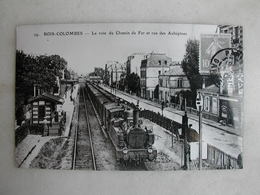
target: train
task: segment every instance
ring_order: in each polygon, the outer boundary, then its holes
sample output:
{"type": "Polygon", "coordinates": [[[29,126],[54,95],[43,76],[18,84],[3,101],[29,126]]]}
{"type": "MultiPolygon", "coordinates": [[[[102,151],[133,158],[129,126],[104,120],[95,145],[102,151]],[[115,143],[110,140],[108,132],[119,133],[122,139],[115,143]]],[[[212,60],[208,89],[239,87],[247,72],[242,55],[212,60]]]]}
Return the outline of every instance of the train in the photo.
{"type": "Polygon", "coordinates": [[[90,97],[95,108],[99,116],[101,122],[101,126],[104,128],[114,147],[117,161],[125,164],[132,163],[136,163],[136,164],[147,161],[154,161],[157,156],[157,151],[154,146],[155,137],[153,132],[145,127],[142,127],[142,122],[139,118],[139,110],[138,105],[132,105],[117,98],[112,94],[104,90],[101,90],[99,86],[89,82],[86,83],[87,92],[90,97]]]}

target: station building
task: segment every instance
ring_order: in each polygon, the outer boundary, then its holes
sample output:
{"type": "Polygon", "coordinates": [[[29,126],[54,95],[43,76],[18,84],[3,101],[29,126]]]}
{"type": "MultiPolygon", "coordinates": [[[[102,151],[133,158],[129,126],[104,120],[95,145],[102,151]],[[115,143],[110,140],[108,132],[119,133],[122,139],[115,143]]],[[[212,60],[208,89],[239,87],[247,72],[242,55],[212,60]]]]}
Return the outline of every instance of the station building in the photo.
{"type": "Polygon", "coordinates": [[[64,102],[63,98],[49,94],[50,93],[44,93],[30,99],[29,102],[31,105],[31,125],[38,125],[40,124],[47,125],[47,129],[46,127],[44,127],[44,131],[42,133],[44,136],[49,135],[61,135],[61,130],[64,124],[61,123],[64,118],[64,114],[60,113],[59,112],[57,105],[62,105],[64,102]]]}

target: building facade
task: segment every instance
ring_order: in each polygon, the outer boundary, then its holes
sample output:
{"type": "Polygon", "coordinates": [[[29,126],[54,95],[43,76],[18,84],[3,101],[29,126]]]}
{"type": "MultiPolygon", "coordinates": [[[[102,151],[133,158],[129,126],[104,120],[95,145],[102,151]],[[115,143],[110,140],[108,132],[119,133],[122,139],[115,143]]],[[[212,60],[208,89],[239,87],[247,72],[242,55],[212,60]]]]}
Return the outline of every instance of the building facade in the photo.
{"type": "Polygon", "coordinates": [[[140,78],[140,73],[141,61],[143,60],[146,55],[145,53],[135,53],[133,54],[129,56],[128,56],[126,64],[126,71],[127,75],[131,74],[132,73],[136,73],[140,78]]]}
{"type": "Polygon", "coordinates": [[[224,48],[215,54],[211,62],[215,62],[214,66],[218,67],[217,72],[220,81],[218,87],[214,86],[209,86],[204,89],[198,91],[203,94],[204,102],[204,113],[211,115],[209,116],[217,117],[216,119],[222,123],[237,128],[235,129],[239,131],[236,133],[240,133],[242,123],[241,122],[243,111],[243,93],[244,85],[243,62],[243,30],[241,26],[219,25],[217,28],[217,32],[223,34],[228,34],[232,36],[230,36],[231,48],[224,48]]]}
{"type": "Polygon", "coordinates": [[[220,108],[219,103],[219,88],[215,85],[211,85],[207,87],[199,90],[197,91],[202,94],[203,100],[203,112],[206,114],[203,116],[209,119],[213,119],[211,120],[218,121],[219,119],[219,112],[220,108]]]}
{"type": "Polygon", "coordinates": [[[190,84],[188,79],[182,69],[181,65],[180,64],[176,64],[172,65],[171,63],[170,69],[166,72],[160,75],[159,76],[159,99],[160,101],[169,102],[175,102],[175,101],[178,97],[180,91],[185,91],[190,89],[190,84]]]}
{"type": "Polygon", "coordinates": [[[113,87],[118,87],[120,80],[124,78],[126,74],[126,68],[125,64],[120,63],[116,61],[111,61],[106,64],[105,76],[106,74],[108,78],[108,84],[113,87]]]}
{"type": "Polygon", "coordinates": [[[142,97],[147,99],[151,99],[155,98],[154,90],[159,83],[158,80],[159,75],[168,71],[169,70],[169,66],[172,61],[172,59],[168,57],[164,54],[158,53],[151,53],[146,55],[144,60],[141,61],[140,76],[141,98],[142,97]]]}
{"type": "Polygon", "coordinates": [[[217,31],[220,33],[227,34],[231,34],[231,46],[234,47],[241,46],[242,48],[243,44],[243,30],[242,26],[223,25],[219,25],[217,31]]]}

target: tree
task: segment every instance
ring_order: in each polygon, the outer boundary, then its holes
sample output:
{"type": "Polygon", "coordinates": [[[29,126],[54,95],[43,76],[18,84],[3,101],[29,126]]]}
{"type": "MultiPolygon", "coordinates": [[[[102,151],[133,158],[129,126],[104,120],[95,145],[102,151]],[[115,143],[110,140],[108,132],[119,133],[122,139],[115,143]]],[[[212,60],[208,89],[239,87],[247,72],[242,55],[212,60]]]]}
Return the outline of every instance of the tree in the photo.
{"type": "Polygon", "coordinates": [[[202,86],[202,77],[199,72],[199,41],[197,40],[188,40],[186,46],[186,52],[182,61],[182,66],[183,70],[187,77],[189,81],[191,90],[191,97],[193,104],[194,102],[193,106],[195,106],[195,101],[196,97],[197,89],[200,89],[202,86]]]}
{"type": "Polygon", "coordinates": [[[45,56],[47,55],[36,56],[28,55],[21,51],[16,51],[16,99],[15,97],[16,103],[16,119],[22,118],[21,110],[23,110],[23,105],[26,105],[29,98],[33,96],[33,88],[35,84],[39,86],[44,91],[48,92],[56,86],[56,78],[62,76],[61,70],[65,69],[68,63],[64,59],[57,55],[45,56]]]}
{"type": "Polygon", "coordinates": [[[64,71],[64,76],[66,80],[70,80],[71,78],[70,72],[66,69],[64,71]]]}
{"type": "Polygon", "coordinates": [[[126,77],[126,73],[124,72],[122,72],[121,76],[120,74],[120,79],[118,85],[120,86],[118,86],[120,90],[123,90],[121,91],[125,90],[126,85],[125,87],[126,77]]]}
{"type": "Polygon", "coordinates": [[[138,96],[140,92],[140,78],[136,73],[132,73],[128,75],[127,75],[125,79],[125,85],[127,86],[128,90],[133,92],[137,94],[138,96]]]}

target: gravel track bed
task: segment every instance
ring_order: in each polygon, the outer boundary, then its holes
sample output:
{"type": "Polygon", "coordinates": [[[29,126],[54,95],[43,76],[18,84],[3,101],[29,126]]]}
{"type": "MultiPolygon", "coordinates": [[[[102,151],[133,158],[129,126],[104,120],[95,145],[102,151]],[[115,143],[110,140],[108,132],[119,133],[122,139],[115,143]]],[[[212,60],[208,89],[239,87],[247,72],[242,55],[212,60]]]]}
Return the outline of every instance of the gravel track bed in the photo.
{"type": "Polygon", "coordinates": [[[99,124],[98,119],[97,119],[91,103],[89,99],[87,97],[87,93],[85,93],[86,97],[86,104],[88,112],[91,129],[92,135],[93,144],[95,155],[97,170],[119,170],[119,168],[118,164],[116,160],[115,152],[112,144],[108,138],[107,140],[104,136],[99,124]]]}
{"type": "Polygon", "coordinates": [[[89,138],[90,135],[89,134],[86,114],[88,114],[86,110],[85,109],[85,103],[83,97],[83,91],[81,91],[79,99],[79,116],[77,136],[78,136],[76,142],[76,151],[75,163],[75,169],[88,169],[92,170],[93,168],[92,156],[91,151],[91,146],[89,138]]]}
{"type": "Polygon", "coordinates": [[[110,139],[106,139],[103,134],[102,130],[101,130],[97,119],[95,114],[91,103],[89,99],[86,96],[86,103],[88,111],[90,121],[90,125],[92,130],[92,138],[94,147],[95,155],[96,160],[97,170],[123,170],[127,171],[132,170],[147,170],[147,169],[144,163],[142,163],[138,165],[133,164],[129,164],[126,166],[116,161],[115,149],[110,139]]]}

